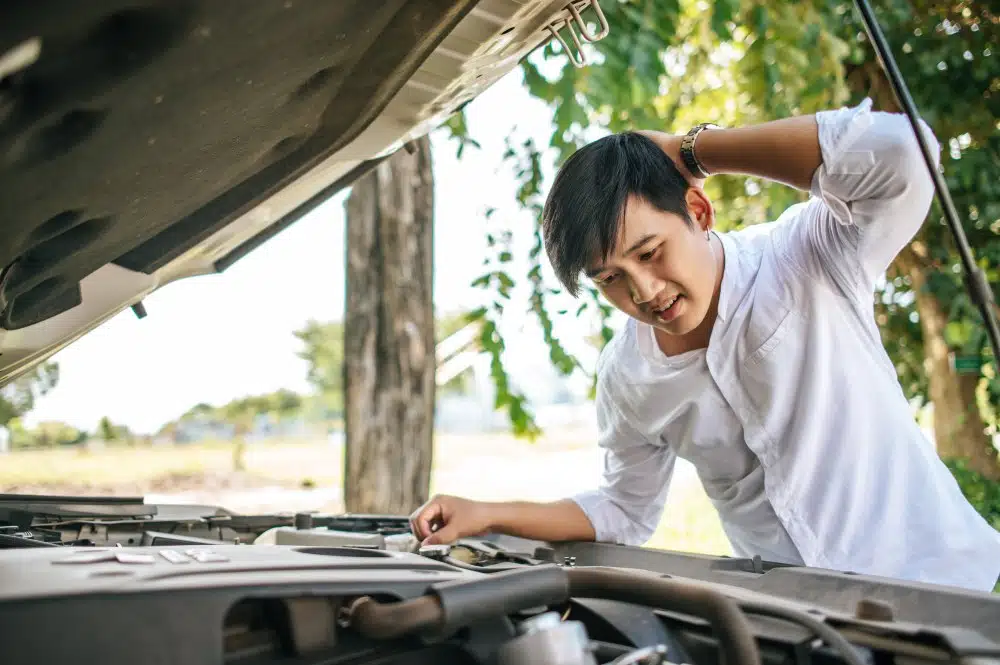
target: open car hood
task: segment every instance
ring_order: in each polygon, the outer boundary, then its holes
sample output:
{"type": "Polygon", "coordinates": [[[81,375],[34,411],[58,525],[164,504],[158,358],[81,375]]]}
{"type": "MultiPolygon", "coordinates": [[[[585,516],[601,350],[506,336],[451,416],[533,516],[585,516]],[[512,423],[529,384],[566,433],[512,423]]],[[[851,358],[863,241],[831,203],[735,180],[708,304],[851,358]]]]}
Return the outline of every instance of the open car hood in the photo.
{"type": "Polygon", "coordinates": [[[565,14],[566,0],[339,0],[335,2],[276,0],[197,2],[192,0],[71,2],[55,0],[5,3],[0,15],[0,386],[127,307],[137,306],[143,297],[173,280],[221,271],[367,171],[375,162],[429,131],[518,64],[523,57],[552,36],[545,27],[565,14]]]}

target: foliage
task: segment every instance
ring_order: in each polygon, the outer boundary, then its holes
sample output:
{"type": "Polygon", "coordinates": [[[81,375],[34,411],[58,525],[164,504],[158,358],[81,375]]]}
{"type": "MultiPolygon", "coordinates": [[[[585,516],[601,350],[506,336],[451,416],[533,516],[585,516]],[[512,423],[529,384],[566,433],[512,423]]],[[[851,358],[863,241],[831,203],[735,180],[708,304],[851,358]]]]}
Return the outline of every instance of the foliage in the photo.
{"type": "Polygon", "coordinates": [[[0,388],[0,426],[5,426],[14,419],[22,417],[34,408],[36,400],[54,388],[58,382],[59,374],[58,364],[54,362],[48,362],[41,365],[0,388]]]}
{"type": "Polygon", "coordinates": [[[10,450],[48,449],[76,445],[84,442],[89,438],[87,433],[65,423],[54,421],[45,421],[38,423],[34,429],[26,428],[20,418],[13,418],[6,424],[10,437],[10,450]]]}
{"type": "Polygon", "coordinates": [[[307,379],[321,396],[329,409],[338,413],[343,411],[344,352],[343,341],[343,322],[338,321],[322,323],[310,320],[303,329],[292,333],[305,347],[297,354],[308,363],[307,379]]]}
{"type": "Polygon", "coordinates": [[[945,460],[965,496],[976,510],[996,529],[1000,531],[1000,482],[991,480],[968,468],[967,463],[963,460],[945,460]]]}
{"type": "MultiPolygon", "coordinates": [[[[199,423],[203,425],[228,425],[239,437],[247,434],[262,417],[272,422],[278,422],[301,415],[307,409],[307,400],[302,396],[285,388],[271,393],[240,397],[218,407],[204,403],[196,404],[175,420],[167,423],[159,429],[158,436],[176,438],[184,424],[199,423]]],[[[97,432],[104,428],[103,418],[97,432]]]]}
{"type": "Polygon", "coordinates": [[[118,432],[112,423],[109,417],[103,416],[98,423],[97,434],[102,441],[111,442],[118,438],[118,432]]]}
{"type": "Polygon", "coordinates": [[[302,397],[296,393],[285,389],[281,389],[272,393],[244,397],[233,400],[215,412],[221,413],[228,422],[235,423],[249,423],[260,416],[270,416],[280,419],[298,414],[303,404],[302,397]]]}

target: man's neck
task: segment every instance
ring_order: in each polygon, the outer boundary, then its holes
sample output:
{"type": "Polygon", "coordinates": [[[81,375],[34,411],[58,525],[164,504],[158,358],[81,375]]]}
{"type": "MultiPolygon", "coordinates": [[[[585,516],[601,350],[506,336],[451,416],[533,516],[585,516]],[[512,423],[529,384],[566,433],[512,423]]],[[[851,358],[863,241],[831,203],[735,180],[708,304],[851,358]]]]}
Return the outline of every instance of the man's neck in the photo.
{"type": "Polygon", "coordinates": [[[654,329],[654,334],[660,351],[668,356],[674,356],[687,352],[708,347],[714,325],[717,318],[721,286],[725,268],[725,253],[720,239],[713,233],[711,237],[711,244],[716,264],[716,276],[712,300],[707,313],[702,322],[693,330],[683,335],[671,335],[659,329],[654,329]]]}

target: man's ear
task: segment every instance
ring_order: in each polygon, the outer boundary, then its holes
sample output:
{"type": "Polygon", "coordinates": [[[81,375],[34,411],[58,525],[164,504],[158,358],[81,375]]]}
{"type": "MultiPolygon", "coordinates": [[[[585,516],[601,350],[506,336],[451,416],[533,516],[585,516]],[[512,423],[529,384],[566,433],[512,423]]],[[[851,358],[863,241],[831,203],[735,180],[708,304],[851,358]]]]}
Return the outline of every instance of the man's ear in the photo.
{"type": "Polygon", "coordinates": [[[714,226],[715,219],[713,206],[701,188],[690,186],[685,195],[685,200],[690,217],[693,223],[699,227],[702,231],[710,231],[714,226]]]}

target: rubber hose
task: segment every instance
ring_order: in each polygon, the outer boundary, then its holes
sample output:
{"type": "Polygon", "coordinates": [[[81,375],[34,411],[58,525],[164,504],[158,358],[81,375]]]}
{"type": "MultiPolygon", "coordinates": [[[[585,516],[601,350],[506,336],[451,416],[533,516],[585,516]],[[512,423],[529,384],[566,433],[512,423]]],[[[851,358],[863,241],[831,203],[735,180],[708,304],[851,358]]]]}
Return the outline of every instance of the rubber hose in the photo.
{"type": "Polygon", "coordinates": [[[740,606],[745,612],[782,619],[805,627],[811,630],[831,648],[837,651],[848,665],[866,665],[865,661],[851,643],[840,633],[832,627],[802,611],[767,605],[761,603],[741,602],[740,606]]]}
{"type": "Polygon", "coordinates": [[[709,588],[657,576],[599,567],[568,568],[571,597],[598,598],[643,605],[664,610],[681,612],[708,620],[717,636],[726,665],[761,665],[760,655],[749,621],[733,600],[709,588]]]}
{"type": "Polygon", "coordinates": [[[381,603],[369,597],[363,597],[354,602],[349,609],[350,622],[363,636],[374,639],[391,639],[412,633],[440,627],[443,623],[444,612],[436,596],[428,595],[413,599],[392,603],[381,603]]]}

